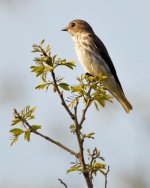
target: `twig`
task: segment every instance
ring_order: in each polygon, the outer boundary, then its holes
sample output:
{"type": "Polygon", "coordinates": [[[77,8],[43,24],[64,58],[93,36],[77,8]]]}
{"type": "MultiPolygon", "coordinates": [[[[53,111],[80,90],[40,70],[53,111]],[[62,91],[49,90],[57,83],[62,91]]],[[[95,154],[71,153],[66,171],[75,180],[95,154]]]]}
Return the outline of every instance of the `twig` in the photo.
{"type": "MultiPolygon", "coordinates": [[[[43,133],[40,133],[32,128],[30,124],[29,124],[25,119],[23,123],[31,130],[31,131],[37,135],[38,135],[43,138],[54,144],[68,152],[76,157],[78,157],[78,153],[75,152],[62,144],[60,142],[56,141],[53,139],[47,136],[42,134],[43,133]]],[[[14,109],[14,112],[21,121],[22,119],[20,115],[17,111],[18,110],[14,109]]]]}
{"type": "MultiPolygon", "coordinates": [[[[76,135],[79,147],[79,151],[80,149],[78,156],[80,163],[82,167],[83,173],[83,175],[86,181],[88,188],[93,188],[92,179],[91,180],[90,175],[88,171],[87,170],[85,161],[84,156],[84,148],[83,146],[84,140],[85,139],[81,138],[81,128],[82,128],[78,122],[77,117],[77,109],[78,103],[77,103],[74,109],[75,113],[75,117],[74,121],[76,128],[76,135]]],[[[86,112],[88,108],[89,107],[87,107],[86,112]]]]}
{"type": "Polygon", "coordinates": [[[55,75],[55,74],[52,70],[52,74],[51,72],[54,84],[54,86],[55,86],[61,100],[61,102],[63,106],[66,110],[72,119],[74,120],[74,115],[70,110],[67,105],[64,99],[63,95],[59,89],[57,83],[55,75]]]}
{"type": "Polygon", "coordinates": [[[49,137],[42,134],[36,131],[33,131],[34,133],[38,135],[51,142],[52,143],[53,143],[59,147],[63,149],[76,157],[78,157],[78,153],[77,153],[65,146],[59,142],[54,140],[49,137]]]}
{"type": "Polygon", "coordinates": [[[110,169],[109,165],[107,171],[105,174],[105,188],[107,188],[107,184],[108,180],[107,182],[107,176],[110,170],[110,169]]]}
{"type": "MultiPolygon", "coordinates": [[[[91,180],[89,176],[89,174],[86,170],[86,166],[84,158],[83,149],[84,151],[83,145],[83,141],[85,141],[81,138],[80,134],[81,135],[80,129],[81,129],[82,124],[85,119],[85,115],[87,110],[89,106],[91,101],[89,100],[87,103],[86,107],[83,112],[83,121],[82,119],[81,124],[78,123],[77,116],[77,110],[78,102],[76,105],[75,110],[75,114],[72,113],[68,107],[63,97],[63,95],[60,91],[58,87],[57,82],[55,76],[55,74],[52,70],[52,76],[54,84],[55,88],[56,86],[56,91],[57,91],[61,100],[62,104],[70,116],[73,121],[74,121],[76,128],[76,134],[79,146],[79,150],[80,150],[79,154],[76,156],[79,158],[81,165],[83,169],[83,174],[85,178],[88,188],[93,188],[93,185],[91,180]]],[[[90,90],[89,91],[90,93],[90,90]]]]}
{"type": "Polygon", "coordinates": [[[77,98],[76,104],[74,108],[74,114],[77,118],[77,109],[79,102],[77,98]]]}
{"type": "Polygon", "coordinates": [[[90,105],[92,100],[90,95],[91,91],[92,88],[90,87],[88,91],[88,96],[89,98],[84,109],[83,110],[81,119],[79,125],[81,130],[82,126],[83,122],[84,122],[86,113],[90,105]]]}
{"type": "Polygon", "coordinates": [[[63,184],[65,188],[67,188],[66,182],[65,184],[61,179],[57,179],[59,180],[61,184],[63,184]]]}
{"type": "Polygon", "coordinates": [[[81,138],[81,134],[79,124],[76,124],[76,134],[77,138],[80,151],[78,157],[83,170],[83,174],[87,184],[88,188],[93,188],[92,179],[91,179],[88,171],[87,170],[85,161],[84,156],[84,152],[83,154],[84,150],[83,145],[84,139],[81,138]]]}
{"type": "Polygon", "coordinates": [[[90,106],[91,102],[91,100],[90,98],[87,102],[87,103],[84,109],[83,108],[82,117],[79,124],[80,128],[81,128],[83,123],[85,119],[85,116],[89,106],[90,106]]]}
{"type": "Polygon", "coordinates": [[[91,180],[90,175],[88,171],[87,170],[85,161],[83,151],[84,151],[83,144],[83,140],[81,140],[79,145],[80,149],[80,154],[79,158],[81,165],[83,169],[83,174],[87,184],[88,188],[93,188],[93,187],[92,178],[91,180]]]}
{"type": "MultiPolygon", "coordinates": [[[[96,148],[95,147],[91,156],[90,166],[92,166],[93,161],[96,159],[95,152],[96,152],[96,148]]],[[[92,180],[93,178],[92,173],[93,173],[92,169],[91,168],[90,177],[92,180]]]]}

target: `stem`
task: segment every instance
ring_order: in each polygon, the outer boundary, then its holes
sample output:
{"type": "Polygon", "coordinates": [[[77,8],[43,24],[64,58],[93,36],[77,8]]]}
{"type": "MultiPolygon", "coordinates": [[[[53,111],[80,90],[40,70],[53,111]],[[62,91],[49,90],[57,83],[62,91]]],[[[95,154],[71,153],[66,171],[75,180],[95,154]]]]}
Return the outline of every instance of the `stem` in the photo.
{"type": "Polygon", "coordinates": [[[88,99],[86,103],[86,105],[84,109],[83,110],[81,119],[79,125],[81,129],[82,127],[82,125],[85,120],[85,116],[88,109],[90,105],[92,100],[90,95],[91,91],[91,87],[89,87],[88,93],[87,93],[89,98],[88,99]]]}
{"type": "Polygon", "coordinates": [[[79,125],[77,117],[77,113],[78,101],[76,104],[74,108],[74,117],[75,117],[74,121],[76,128],[76,135],[79,147],[79,153],[78,157],[81,165],[82,166],[83,174],[84,177],[86,181],[88,188],[93,188],[92,179],[91,177],[90,179],[90,175],[86,168],[86,165],[84,157],[84,150],[83,146],[84,140],[81,136],[81,132],[82,124],[85,119],[85,115],[90,103],[90,100],[89,103],[88,102],[83,112],[82,119],[79,125]]]}
{"type": "MultiPolygon", "coordinates": [[[[78,157],[78,153],[75,152],[59,142],[47,136],[42,134],[43,133],[40,133],[32,128],[30,124],[25,120],[23,120],[24,124],[35,134],[38,135],[48,141],[56,145],[66,151],[73,155],[77,158],[78,157]]],[[[22,118],[19,113],[18,113],[16,109],[14,109],[15,114],[17,115],[18,119],[22,120],[22,118]]]]}
{"type": "Polygon", "coordinates": [[[78,154],[72,150],[65,146],[59,142],[54,140],[51,138],[40,133],[36,131],[32,131],[34,130],[31,131],[38,135],[42,137],[52,143],[53,143],[59,147],[63,149],[76,157],[78,156],[78,154]]]}
{"type": "Polygon", "coordinates": [[[84,155],[83,150],[84,152],[83,144],[84,140],[81,138],[81,134],[79,126],[79,124],[76,124],[76,134],[78,142],[80,153],[79,151],[79,156],[78,156],[80,163],[82,167],[84,177],[86,181],[88,188],[93,188],[92,179],[90,177],[89,173],[86,168],[86,164],[85,162],[84,155]]]}
{"type": "MultiPolygon", "coordinates": [[[[88,188],[93,188],[92,179],[90,179],[89,172],[87,172],[84,156],[83,149],[84,151],[83,145],[83,141],[84,141],[81,137],[81,133],[80,131],[82,127],[82,125],[85,119],[85,115],[90,104],[91,100],[92,99],[89,99],[85,108],[83,111],[82,120],[81,118],[80,124],[78,123],[77,116],[77,110],[78,102],[77,102],[75,107],[74,110],[75,110],[74,114],[71,112],[66,103],[64,99],[63,95],[60,91],[58,86],[57,83],[55,75],[55,74],[52,70],[52,76],[54,84],[54,85],[59,96],[61,100],[62,104],[68,113],[71,118],[74,122],[76,127],[76,134],[78,142],[80,152],[79,153],[77,156],[77,159],[78,157],[81,164],[83,170],[83,174],[87,184],[88,188]]],[[[89,89],[89,94],[91,90],[92,89],[89,89]]]]}
{"type": "Polygon", "coordinates": [[[64,185],[65,188],[67,188],[66,182],[65,184],[61,179],[58,179],[62,185],[64,185]]]}
{"type": "Polygon", "coordinates": [[[85,119],[85,116],[89,106],[90,106],[91,102],[91,99],[89,99],[87,103],[85,108],[83,109],[81,121],[80,120],[79,126],[82,127],[82,125],[85,119]]]}
{"type": "Polygon", "coordinates": [[[109,165],[106,173],[105,176],[105,188],[107,188],[107,184],[108,180],[107,182],[107,176],[110,170],[110,169],[109,165]]]}
{"type": "MultiPolygon", "coordinates": [[[[94,148],[91,158],[90,165],[91,167],[93,162],[96,158],[95,155],[96,148],[94,148]]],[[[92,169],[90,173],[90,178],[93,179],[92,173],[93,173],[92,169]]]]}
{"type": "Polygon", "coordinates": [[[67,105],[64,99],[62,92],[60,91],[58,86],[57,83],[55,76],[55,74],[53,71],[51,72],[54,84],[55,88],[56,86],[56,91],[57,91],[61,100],[61,102],[63,106],[66,110],[71,118],[72,119],[74,120],[74,115],[70,110],[67,105]]]}

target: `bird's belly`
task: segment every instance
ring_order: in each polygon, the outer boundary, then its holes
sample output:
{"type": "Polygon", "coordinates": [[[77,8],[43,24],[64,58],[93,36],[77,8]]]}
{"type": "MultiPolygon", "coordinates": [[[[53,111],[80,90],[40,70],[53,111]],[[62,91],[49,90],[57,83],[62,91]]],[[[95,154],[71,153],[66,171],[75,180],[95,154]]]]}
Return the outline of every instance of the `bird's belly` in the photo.
{"type": "Polygon", "coordinates": [[[85,71],[90,73],[91,69],[91,61],[90,57],[81,50],[76,49],[76,51],[78,59],[85,71]]]}
{"type": "Polygon", "coordinates": [[[93,55],[93,52],[88,52],[85,50],[80,50],[78,49],[80,48],[76,49],[77,56],[79,61],[83,67],[86,72],[89,73],[94,76],[95,75],[101,74],[101,73],[107,77],[107,79],[103,81],[103,85],[104,84],[106,88],[108,88],[112,91],[116,90],[117,86],[116,82],[112,74],[111,73],[109,68],[106,62],[102,59],[100,55],[95,53],[95,55],[93,55]]]}
{"type": "Polygon", "coordinates": [[[105,63],[101,57],[100,58],[99,54],[96,54],[96,52],[94,56],[93,52],[85,50],[79,49],[76,48],[76,51],[78,59],[85,71],[93,75],[99,74],[102,73],[106,75],[107,75],[107,68],[105,67],[105,63]]]}

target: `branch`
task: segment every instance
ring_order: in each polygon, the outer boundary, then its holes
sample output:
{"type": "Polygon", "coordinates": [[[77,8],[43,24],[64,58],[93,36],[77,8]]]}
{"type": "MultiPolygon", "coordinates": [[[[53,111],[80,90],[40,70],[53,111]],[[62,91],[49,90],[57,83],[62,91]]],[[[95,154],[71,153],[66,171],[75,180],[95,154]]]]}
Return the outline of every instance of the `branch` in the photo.
{"type": "Polygon", "coordinates": [[[74,114],[77,118],[77,111],[79,102],[78,99],[74,108],[74,114]]]}
{"type": "Polygon", "coordinates": [[[84,122],[86,113],[90,105],[92,100],[90,95],[91,91],[92,88],[90,87],[88,91],[88,97],[89,97],[85,107],[83,110],[81,119],[79,125],[81,130],[82,126],[83,122],[84,122]]]}
{"type": "Polygon", "coordinates": [[[61,184],[63,184],[65,188],[67,188],[66,182],[65,184],[61,179],[57,179],[59,180],[61,184]]]}
{"type": "MultiPolygon", "coordinates": [[[[40,58],[39,56],[35,58],[36,66],[31,66],[32,72],[36,73],[36,76],[40,76],[43,84],[36,87],[36,89],[43,89],[46,88],[47,90],[50,84],[54,87],[54,92],[57,93],[62,105],[73,122],[73,125],[70,126],[71,132],[75,134],[77,139],[79,149],[78,153],[70,149],[64,145],[57,141],[37,131],[42,127],[38,125],[31,125],[27,120],[34,119],[34,115],[32,113],[34,112],[34,108],[30,110],[28,105],[24,110],[22,110],[20,114],[15,110],[14,111],[16,116],[12,124],[13,126],[21,122],[24,127],[24,129],[15,128],[9,131],[14,134],[13,135],[15,139],[13,140],[12,144],[17,141],[18,138],[23,132],[25,136],[24,139],[28,141],[30,140],[30,135],[33,131],[33,133],[56,145],[62,149],[75,156],[76,161],[75,165],[70,168],[67,172],[78,171],[83,174],[88,188],[93,188],[93,178],[92,174],[96,174],[97,171],[100,171],[105,177],[105,188],[107,188],[107,176],[109,172],[109,165],[106,171],[105,165],[106,164],[96,163],[96,159],[100,158],[100,152],[95,148],[92,155],[91,154],[91,159],[90,163],[86,163],[84,152],[84,144],[85,138],[94,138],[91,136],[95,133],[90,133],[87,135],[82,133],[82,127],[85,120],[87,111],[93,101],[98,101],[103,107],[103,102],[109,99],[104,91],[104,94],[104,99],[100,96],[103,92],[98,89],[101,84],[102,75],[91,78],[84,76],[77,78],[79,85],[75,86],[71,86],[66,83],[60,82],[63,80],[57,78],[54,71],[57,66],[64,65],[72,69],[74,65],[75,66],[73,62],[68,62],[59,58],[55,61],[56,55],[51,57],[51,53],[49,45],[47,46],[45,51],[42,47],[44,41],[43,39],[39,45],[33,45],[33,52],[40,52],[40,58]],[[60,87],[71,92],[75,92],[78,94],[71,102],[71,107],[74,107],[74,110],[70,109],[65,99],[63,91],[60,87]],[[85,103],[81,113],[80,120],[78,117],[78,105],[81,97],[85,103]],[[47,81],[46,77],[49,72],[51,75],[51,81],[47,81]],[[105,170],[100,170],[105,168],[105,170]]],[[[58,179],[63,186],[67,188],[67,185],[60,179],[58,179]]]]}
{"type": "Polygon", "coordinates": [[[63,94],[59,89],[59,87],[58,87],[55,75],[55,74],[52,70],[52,74],[51,72],[53,80],[55,88],[56,88],[56,90],[58,93],[61,100],[61,102],[63,106],[66,110],[70,116],[72,120],[73,119],[74,121],[74,115],[70,110],[67,105],[64,99],[63,94]]]}
{"type": "Polygon", "coordinates": [[[107,188],[107,184],[108,180],[107,182],[107,176],[110,170],[110,169],[109,165],[107,171],[105,174],[105,188],[107,188]]]}
{"type": "MultiPolygon", "coordinates": [[[[80,124],[78,122],[77,116],[77,112],[78,102],[77,102],[75,107],[74,110],[74,114],[71,112],[66,103],[64,99],[63,95],[60,91],[58,86],[57,83],[55,75],[55,74],[52,70],[52,76],[55,88],[56,88],[57,93],[58,93],[61,100],[63,106],[66,110],[71,118],[74,122],[76,127],[76,134],[78,142],[80,152],[79,153],[76,157],[79,158],[83,171],[83,174],[87,184],[88,188],[93,188],[92,179],[90,179],[89,172],[87,172],[86,165],[84,157],[84,153],[83,152],[84,150],[83,145],[83,141],[84,141],[81,137],[81,133],[80,131],[82,127],[82,125],[85,119],[86,112],[91,102],[91,97],[87,102],[85,109],[84,108],[82,118],[80,124]]],[[[91,87],[88,92],[89,97],[90,97],[90,95],[91,87]]]]}
{"type": "Polygon", "coordinates": [[[80,163],[82,167],[84,177],[86,181],[88,188],[93,188],[92,179],[91,179],[88,171],[87,170],[85,161],[84,156],[84,152],[83,154],[84,150],[83,145],[84,139],[81,138],[81,134],[79,124],[76,124],[76,134],[79,146],[80,151],[78,156],[80,163]]]}
{"type": "Polygon", "coordinates": [[[20,118],[21,122],[22,120],[23,122],[31,131],[32,132],[37,135],[38,135],[48,141],[54,144],[68,152],[76,157],[78,157],[78,154],[72,150],[65,146],[59,142],[54,140],[51,138],[47,136],[42,134],[43,133],[40,133],[32,128],[31,126],[25,119],[23,121],[22,119],[20,115],[17,111],[18,110],[14,109],[14,112],[17,116],[19,120],[20,118]]]}
{"type": "Polygon", "coordinates": [[[59,142],[54,140],[49,137],[42,134],[37,131],[31,131],[38,135],[42,137],[52,143],[53,143],[59,147],[63,149],[76,157],[78,156],[78,154],[72,150],[65,146],[59,142]]]}
{"type": "MultiPolygon", "coordinates": [[[[94,148],[91,158],[90,165],[91,167],[93,162],[96,158],[95,156],[96,148],[94,148]]],[[[92,173],[93,173],[92,169],[90,173],[90,178],[93,179],[92,173]]]]}
{"type": "Polygon", "coordinates": [[[83,123],[85,119],[85,116],[89,106],[90,106],[91,102],[91,101],[90,97],[89,99],[84,109],[83,108],[82,116],[81,120],[79,124],[80,128],[81,128],[83,123]]]}
{"type": "MultiPolygon", "coordinates": [[[[84,140],[81,136],[81,127],[82,129],[81,125],[83,124],[79,124],[77,118],[77,112],[78,102],[77,102],[74,108],[74,117],[75,117],[74,121],[76,128],[76,135],[79,147],[80,152],[79,152],[78,156],[80,163],[82,167],[84,177],[86,181],[88,188],[93,188],[92,179],[93,178],[90,178],[89,172],[87,170],[85,161],[84,156],[84,149],[83,144],[84,140]]],[[[85,111],[86,114],[86,112],[87,110],[89,105],[87,104],[85,111]]],[[[83,115],[85,116],[85,114],[83,115]]]]}

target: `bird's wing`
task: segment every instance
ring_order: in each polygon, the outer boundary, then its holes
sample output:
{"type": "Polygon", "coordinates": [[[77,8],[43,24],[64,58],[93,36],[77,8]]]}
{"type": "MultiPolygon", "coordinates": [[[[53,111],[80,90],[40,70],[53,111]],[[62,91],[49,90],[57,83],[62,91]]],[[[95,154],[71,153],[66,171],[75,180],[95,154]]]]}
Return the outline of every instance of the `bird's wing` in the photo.
{"type": "Polygon", "coordinates": [[[99,52],[99,53],[104,60],[107,64],[112,74],[119,85],[123,93],[124,93],[120,82],[117,75],[115,68],[111,59],[105,46],[101,40],[94,34],[93,33],[90,37],[94,46],[96,47],[99,52]]]}

